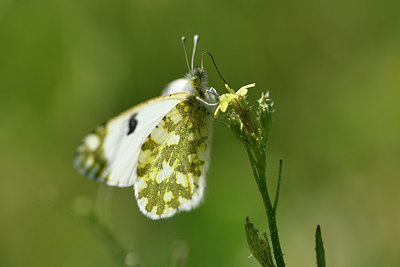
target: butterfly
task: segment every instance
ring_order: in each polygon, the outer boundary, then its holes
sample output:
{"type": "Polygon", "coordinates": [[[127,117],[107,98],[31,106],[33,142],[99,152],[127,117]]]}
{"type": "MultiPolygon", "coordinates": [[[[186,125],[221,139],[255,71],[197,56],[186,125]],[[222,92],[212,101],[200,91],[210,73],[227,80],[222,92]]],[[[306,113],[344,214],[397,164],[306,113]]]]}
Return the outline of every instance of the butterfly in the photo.
{"type": "Polygon", "coordinates": [[[182,40],[184,45],[186,61],[190,72],[183,78],[172,81],[163,91],[163,95],[152,99],[131,108],[99,126],[83,139],[81,145],[77,148],[74,163],[75,168],[82,174],[111,186],[124,187],[133,186],[135,195],[140,211],[151,219],[168,218],[181,211],[188,211],[199,205],[203,198],[206,187],[206,179],[208,170],[210,153],[210,125],[213,119],[212,115],[217,103],[215,89],[207,87],[207,74],[203,67],[194,68],[194,59],[198,38],[195,34],[193,51],[190,68],[187,55],[184,36],[182,40]]]}

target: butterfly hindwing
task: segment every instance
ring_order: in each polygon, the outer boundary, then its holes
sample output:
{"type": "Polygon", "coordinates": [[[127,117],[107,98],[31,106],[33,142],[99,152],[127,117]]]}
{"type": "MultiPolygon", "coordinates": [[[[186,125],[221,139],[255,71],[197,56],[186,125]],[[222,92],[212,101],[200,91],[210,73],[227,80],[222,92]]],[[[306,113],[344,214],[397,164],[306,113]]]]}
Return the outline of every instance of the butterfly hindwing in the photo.
{"type": "Polygon", "coordinates": [[[162,95],[173,94],[173,93],[186,92],[192,94],[194,93],[194,89],[192,83],[191,85],[190,79],[186,78],[179,78],[181,79],[177,79],[171,82],[163,89],[162,94],[162,95]]]}
{"type": "Polygon", "coordinates": [[[208,170],[210,118],[208,110],[193,97],[179,103],[166,114],[146,139],[141,148],[138,159],[137,178],[134,188],[139,207],[142,212],[153,219],[169,217],[181,210],[190,210],[201,202],[206,185],[205,181],[208,170]]]}
{"type": "Polygon", "coordinates": [[[114,186],[126,187],[134,184],[136,180],[137,160],[140,153],[142,144],[157,125],[174,106],[188,98],[189,93],[176,93],[155,98],[128,110],[98,127],[82,141],[76,152],[74,163],[76,169],[81,173],[91,178],[105,183],[114,186]]]}

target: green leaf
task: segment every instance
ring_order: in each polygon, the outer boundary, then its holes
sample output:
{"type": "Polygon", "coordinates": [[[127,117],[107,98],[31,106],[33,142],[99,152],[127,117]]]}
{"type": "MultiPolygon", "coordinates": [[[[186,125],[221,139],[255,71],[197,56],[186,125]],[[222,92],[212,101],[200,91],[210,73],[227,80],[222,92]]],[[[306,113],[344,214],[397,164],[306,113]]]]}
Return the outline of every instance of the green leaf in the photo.
{"type": "Polygon", "coordinates": [[[247,242],[252,256],[257,259],[257,260],[262,266],[269,267],[273,267],[275,266],[273,262],[270,248],[269,241],[266,234],[264,234],[264,238],[260,237],[258,230],[255,227],[249,220],[248,216],[246,219],[245,229],[247,242]]]}
{"type": "Polygon", "coordinates": [[[319,225],[318,224],[316,231],[315,239],[316,241],[316,248],[317,266],[320,267],[324,267],[326,266],[325,261],[325,253],[323,245],[321,230],[319,225]]]}
{"type": "Polygon", "coordinates": [[[283,160],[280,160],[279,167],[279,172],[278,176],[277,185],[275,196],[274,204],[273,209],[274,212],[276,212],[279,199],[280,187],[282,180],[282,172],[283,160]]]}

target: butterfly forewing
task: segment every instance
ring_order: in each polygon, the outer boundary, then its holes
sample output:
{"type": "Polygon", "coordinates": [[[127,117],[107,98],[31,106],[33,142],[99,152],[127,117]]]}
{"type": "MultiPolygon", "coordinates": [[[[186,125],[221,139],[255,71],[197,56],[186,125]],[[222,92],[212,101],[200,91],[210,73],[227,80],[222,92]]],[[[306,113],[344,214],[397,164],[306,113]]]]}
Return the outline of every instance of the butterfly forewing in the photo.
{"type": "Polygon", "coordinates": [[[169,95],[161,96],[134,107],[124,112],[95,129],[92,133],[87,136],[77,150],[74,162],[75,168],[81,173],[91,178],[108,184],[108,185],[124,187],[133,185],[136,180],[137,161],[142,144],[157,125],[174,106],[188,98],[189,93],[178,93],[169,95]]]}
{"type": "Polygon", "coordinates": [[[138,160],[137,179],[134,185],[135,193],[141,211],[151,218],[156,219],[173,216],[178,210],[188,210],[198,205],[201,201],[206,186],[205,181],[207,173],[209,152],[209,145],[210,117],[207,109],[193,97],[179,103],[166,114],[146,139],[141,147],[138,160]]]}

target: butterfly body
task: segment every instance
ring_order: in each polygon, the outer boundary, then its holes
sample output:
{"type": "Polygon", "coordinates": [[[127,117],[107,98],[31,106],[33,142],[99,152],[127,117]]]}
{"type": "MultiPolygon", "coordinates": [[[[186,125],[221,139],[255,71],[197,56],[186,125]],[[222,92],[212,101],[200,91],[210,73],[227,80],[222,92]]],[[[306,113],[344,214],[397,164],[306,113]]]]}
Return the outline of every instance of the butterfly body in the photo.
{"type": "Polygon", "coordinates": [[[199,205],[203,197],[206,186],[210,147],[210,126],[212,119],[213,108],[203,103],[215,103],[214,96],[208,92],[206,71],[202,68],[195,68],[190,71],[186,77],[171,82],[164,91],[164,95],[138,105],[120,114],[97,128],[83,140],[82,144],[78,147],[74,163],[77,170],[88,177],[110,185],[122,187],[133,186],[136,198],[141,212],[153,219],[157,219],[169,217],[182,210],[189,210],[199,205]]]}

